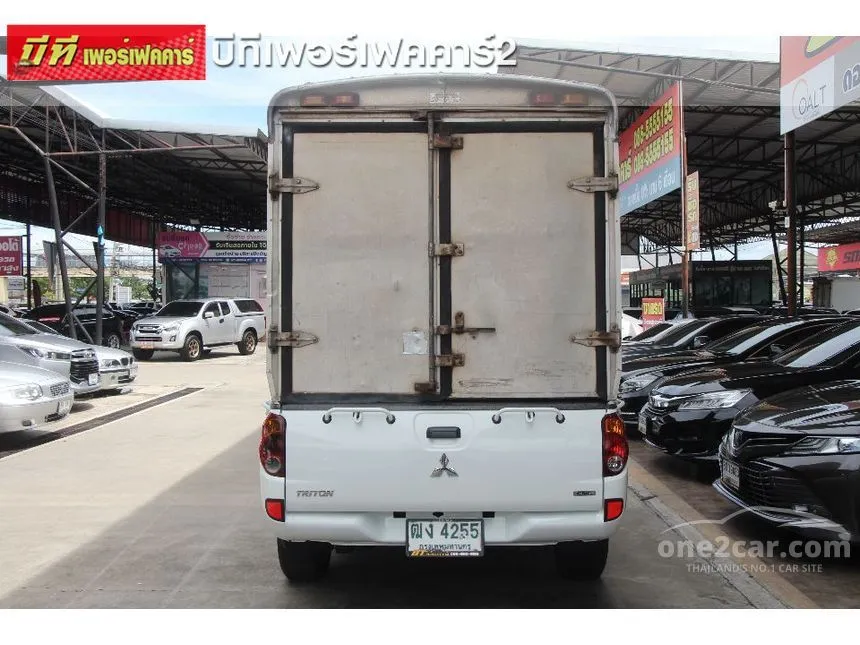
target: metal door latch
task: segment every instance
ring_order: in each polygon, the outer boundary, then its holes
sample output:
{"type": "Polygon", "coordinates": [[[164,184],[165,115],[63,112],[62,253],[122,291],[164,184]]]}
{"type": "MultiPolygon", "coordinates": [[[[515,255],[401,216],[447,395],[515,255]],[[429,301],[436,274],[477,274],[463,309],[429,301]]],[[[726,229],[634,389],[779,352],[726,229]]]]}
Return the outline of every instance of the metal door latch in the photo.
{"type": "Polygon", "coordinates": [[[438,367],[463,367],[465,364],[465,358],[463,354],[451,354],[449,355],[438,355],[434,356],[434,365],[438,367]]]}
{"type": "Polygon", "coordinates": [[[296,177],[288,178],[281,178],[275,175],[269,177],[268,184],[269,192],[273,195],[280,193],[285,193],[300,194],[313,191],[319,189],[319,184],[309,179],[296,177]]]}
{"type": "Polygon", "coordinates": [[[454,243],[433,245],[431,242],[430,251],[431,256],[447,256],[462,257],[464,254],[464,244],[460,243],[454,243]]]}
{"type": "Polygon", "coordinates": [[[571,180],[567,185],[570,189],[585,193],[606,192],[613,196],[617,195],[618,187],[618,178],[615,174],[607,177],[583,177],[571,180]]]}
{"type": "Polygon", "coordinates": [[[436,331],[437,335],[464,334],[491,333],[496,333],[495,327],[466,327],[464,312],[456,312],[453,326],[443,325],[437,326],[436,331]]]}

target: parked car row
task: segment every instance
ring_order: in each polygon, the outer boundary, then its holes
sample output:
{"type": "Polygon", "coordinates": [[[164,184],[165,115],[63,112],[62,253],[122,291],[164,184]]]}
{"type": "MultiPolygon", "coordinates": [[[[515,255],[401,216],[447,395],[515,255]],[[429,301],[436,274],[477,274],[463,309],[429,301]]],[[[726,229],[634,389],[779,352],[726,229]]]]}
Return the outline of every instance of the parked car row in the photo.
{"type": "Polygon", "coordinates": [[[121,350],[91,345],[63,336],[52,328],[37,322],[13,317],[0,313],[0,432],[11,432],[38,428],[44,424],[64,418],[71,410],[74,399],[101,391],[119,391],[135,380],[139,367],[131,354],[121,350]]]}
{"type": "Polygon", "coordinates": [[[646,339],[635,338],[623,345],[621,386],[622,414],[629,434],[642,437],[647,445],[666,454],[714,468],[714,488],[729,501],[769,521],[809,535],[837,534],[843,539],[860,541],[860,318],[835,314],[812,316],[740,316],[720,319],[737,321],[737,326],[726,335],[727,326],[700,319],[682,321],[646,339]]]}

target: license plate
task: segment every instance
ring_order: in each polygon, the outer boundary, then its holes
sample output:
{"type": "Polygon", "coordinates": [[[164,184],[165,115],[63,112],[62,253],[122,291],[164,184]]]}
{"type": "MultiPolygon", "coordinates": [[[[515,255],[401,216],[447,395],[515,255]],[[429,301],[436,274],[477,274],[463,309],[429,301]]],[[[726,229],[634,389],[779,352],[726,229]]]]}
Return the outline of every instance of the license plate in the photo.
{"type": "Polygon", "coordinates": [[[93,373],[88,375],[88,385],[93,386],[98,384],[99,382],[99,374],[97,373],[93,373]]]}
{"type": "Polygon", "coordinates": [[[59,402],[57,412],[58,416],[63,416],[67,415],[70,411],[72,407],[72,400],[64,400],[59,402]]]}
{"type": "Polygon", "coordinates": [[[154,343],[150,342],[141,342],[139,343],[140,349],[148,350],[154,348],[154,343]]]}
{"type": "Polygon", "coordinates": [[[406,524],[407,540],[407,556],[412,557],[479,557],[484,554],[483,520],[407,520],[406,524]]]}
{"type": "Polygon", "coordinates": [[[647,418],[644,413],[640,413],[638,420],[638,431],[643,435],[647,435],[647,418]]]}
{"type": "Polygon", "coordinates": [[[723,482],[730,487],[738,491],[740,487],[740,478],[739,467],[736,463],[722,459],[721,464],[721,474],[723,482]]]}
{"type": "Polygon", "coordinates": [[[130,370],[122,370],[124,371],[119,371],[117,374],[118,378],[125,378],[129,377],[130,373],[130,370]]]}

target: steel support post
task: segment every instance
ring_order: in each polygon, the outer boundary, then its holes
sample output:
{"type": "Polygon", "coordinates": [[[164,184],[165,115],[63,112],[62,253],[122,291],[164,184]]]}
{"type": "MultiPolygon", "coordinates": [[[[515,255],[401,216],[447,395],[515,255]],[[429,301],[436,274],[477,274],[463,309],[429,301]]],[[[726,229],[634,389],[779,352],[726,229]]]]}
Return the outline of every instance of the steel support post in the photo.
{"type": "Polygon", "coordinates": [[[104,252],[103,235],[105,223],[106,207],[106,156],[102,153],[99,157],[99,186],[98,209],[98,223],[99,241],[97,257],[96,311],[96,324],[95,343],[101,346],[103,338],[103,313],[105,300],[104,295],[104,252]]]}
{"type": "Polygon", "coordinates": [[[787,270],[788,292],[787,297],[788,315],[792,316],[797,313],[797,269],[796,265],[797,255],[796,221],[795,182],[795,136],[793,131],[785,133],[785,162],[784,166],[785,176],[784,184],[786,213],[788,218],[787,235],[787,270]]]}
{"type": "Polygon", "coordinates": [[[77,339],[77,330],[72,306],[69,280],[62,235],[62,227],[59,214],[56,190],[50,159],[43,157],[46,178],[49,195],[50,208],[54,227],[56,247],[61,274],[62,286],[66,308],[66,313],[72,339],[77,339]]]}

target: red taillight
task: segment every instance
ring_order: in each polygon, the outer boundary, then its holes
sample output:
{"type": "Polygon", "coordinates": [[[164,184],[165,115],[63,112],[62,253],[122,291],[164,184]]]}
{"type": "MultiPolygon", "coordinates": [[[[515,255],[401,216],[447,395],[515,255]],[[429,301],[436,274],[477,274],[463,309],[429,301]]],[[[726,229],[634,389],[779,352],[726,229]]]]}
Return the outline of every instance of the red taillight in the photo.
{"type": "Polygon", "coordinates": [[[555,105],[557,102],[557,98],[554,93],[544,92],[538,92],[532,94],[530,98],[531,104],[535,106],[550,105],[555,105]]]}
{"type": "Polygon", "coordinates": [[[284,521],[285,511],[284,499],[266,499],[265,503],[266,513],[272,519],[278,521],[284,521]]]}
{"type": "Polygon", "coordinates": [[[569,94],[564,94],[561,101],[562,105],[588,105],[588,98],[585,94],[575,93],[567,93],[569,94]]]}
{"type": "Polygon", "coordinates": [[[58,317],[43,317],[38,319],[38,321],[43,322],[60,322],[62,318],[58,317]]]}
{"type": "Polygon", "coordinates": [[[604,521],[611,521],[616,519],[622,515],[624,506],[624,502],[623,499],[609,499],[605,501],[604,521]]]}
{"type": "Polygon", "coordinates": [[[324,107],[328,105],[328,99],[325,95],[319,94],[313,94],[309,95],[302,96],[300,103],[302,107],[324,107]]]}
{"type": "Polygon", "coordinates": [[[274,477],[285,477],[285,421],[283,417],[270,412],[263,423],[259,451],[260,462],[265,472],[274,477]]]}
{"type": "Polygon", "coordinates": [[[602,422],[603,446],[603,476],[612,476],[620,474],[626,466],[629,454],[629,448],[623,420],[616,412],[603,417],[602,422]]]}
{"type": "Polygon", "coordinates": [[[331,105],[335,107],[351,107],[358,106],[359,102],[359,96],[355,93],[346,93],[335,95],[332,99],[331,105]]]}

